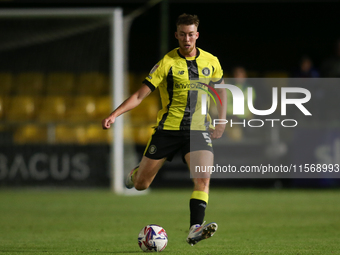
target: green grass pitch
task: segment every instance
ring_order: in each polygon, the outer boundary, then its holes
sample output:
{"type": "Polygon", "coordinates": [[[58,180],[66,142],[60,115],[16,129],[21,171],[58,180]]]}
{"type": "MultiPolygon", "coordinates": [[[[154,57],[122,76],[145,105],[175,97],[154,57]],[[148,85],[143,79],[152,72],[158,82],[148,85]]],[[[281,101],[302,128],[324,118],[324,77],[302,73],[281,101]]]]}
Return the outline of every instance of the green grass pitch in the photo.
{"type": "Polygon", "coordinates": [[[169,238],[168,245],[162,254],[283,254],[323,254],[340,254],[340,190],[247,190],[212,189],[206,215],[207,222],[216,221],[220,227],[214,236],[191,247],[185,241],[189,226],[189,200],[191,189],[153,189],[149,194],[141,196],[118,196],[106,190],[78,190],[0,189],[0,254],[141,254],[137,241],[137,236],[141,228],[148,224],[158,224],[165,228],[169,238]]]}

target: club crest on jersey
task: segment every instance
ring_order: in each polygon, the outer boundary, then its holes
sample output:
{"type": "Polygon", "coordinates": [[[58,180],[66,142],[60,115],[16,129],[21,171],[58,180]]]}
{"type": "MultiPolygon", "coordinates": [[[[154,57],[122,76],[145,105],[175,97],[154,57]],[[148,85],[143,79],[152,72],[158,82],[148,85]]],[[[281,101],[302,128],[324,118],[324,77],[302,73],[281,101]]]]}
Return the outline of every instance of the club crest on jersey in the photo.
{"type": "Polygon", "coordinates": [[[155,145],[151,145],[149,148],[149,153],[152,154],[156,153],[157,149],[155,145]]]}
{"type": "Polygon", "coordinates": [[[210,69],[206,67],[202,69],[202,74],[205,76],[209,76],[210,74],[210,69]]]}
{"type": "Polygon", "coordinates": [[[151,74],[155,72],[159,66],[157,63],[151,70],[150,73],[151,74]]]}

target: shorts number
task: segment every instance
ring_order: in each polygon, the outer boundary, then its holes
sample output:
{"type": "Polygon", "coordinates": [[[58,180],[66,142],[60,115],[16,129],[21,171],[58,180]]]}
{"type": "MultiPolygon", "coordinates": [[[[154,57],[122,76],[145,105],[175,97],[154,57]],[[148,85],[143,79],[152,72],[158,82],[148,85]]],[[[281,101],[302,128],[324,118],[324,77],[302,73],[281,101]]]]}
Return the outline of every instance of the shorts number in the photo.
{"type": "Polygon", "coordinates": [[[203,136],[207,143],[211,143],[211,139],[209,135],[209,133],[202,133],[203,136]]]}

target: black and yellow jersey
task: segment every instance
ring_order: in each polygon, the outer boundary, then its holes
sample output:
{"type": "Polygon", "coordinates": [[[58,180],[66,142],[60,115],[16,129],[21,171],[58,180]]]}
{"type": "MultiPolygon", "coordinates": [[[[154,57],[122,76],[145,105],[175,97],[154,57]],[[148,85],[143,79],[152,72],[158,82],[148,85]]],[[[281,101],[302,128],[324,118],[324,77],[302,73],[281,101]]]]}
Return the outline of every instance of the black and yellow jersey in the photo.
{"type": "MultiPolygon", "coordinates": [[[[222,79],[223,73],[218,58],[207,52],[197,48],[197,55],[193,57],[187,58],[181,55],[178,47],[165,55],[163,59],[158,62],[152,69],[149,74],[143,82],[153,91],[158,87],[160,92],[162,107],[157,116],[157,129],[162,130],[207,130],[210,123],[210,115],[201,115],[201,94],[206,92],[198,88],[203,86],[201,81],[208,81],[208,83],[220,83],[222,79]]],[[[207,103],[209,106],[209,96],[208,98],[207,103]]]]}

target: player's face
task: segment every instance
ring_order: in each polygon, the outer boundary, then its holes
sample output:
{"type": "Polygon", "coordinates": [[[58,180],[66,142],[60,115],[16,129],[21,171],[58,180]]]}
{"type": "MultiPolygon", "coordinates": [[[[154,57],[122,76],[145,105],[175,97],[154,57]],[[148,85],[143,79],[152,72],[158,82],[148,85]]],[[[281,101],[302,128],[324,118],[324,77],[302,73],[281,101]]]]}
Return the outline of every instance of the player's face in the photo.
{"type": "Polygon", "coordinates": [[[199,36],[199,32],[197,32],[197,28],[194,24],[192,25],[179,25],[177,28],[177,32],[175,32],[175,36],[179,43],[180,51],[181,54],[187,57],[190,56],[195,56],[196,54],[196,40],[197,40],[199,36]]]}

